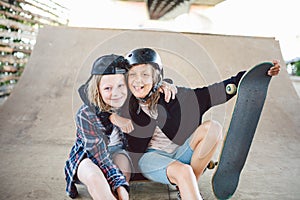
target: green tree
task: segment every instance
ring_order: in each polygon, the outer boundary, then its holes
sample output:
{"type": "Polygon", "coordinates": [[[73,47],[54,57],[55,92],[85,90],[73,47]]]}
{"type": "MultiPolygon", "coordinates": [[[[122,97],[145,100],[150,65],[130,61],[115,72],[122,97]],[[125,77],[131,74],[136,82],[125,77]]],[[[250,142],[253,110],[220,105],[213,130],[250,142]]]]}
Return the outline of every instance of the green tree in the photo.
{"type": "Polygon", "coordinates": [[[296,75],[299,76],[300,76],[300,60],[296,62],[295,61],[294,65],[296,68],[296,75]]]}

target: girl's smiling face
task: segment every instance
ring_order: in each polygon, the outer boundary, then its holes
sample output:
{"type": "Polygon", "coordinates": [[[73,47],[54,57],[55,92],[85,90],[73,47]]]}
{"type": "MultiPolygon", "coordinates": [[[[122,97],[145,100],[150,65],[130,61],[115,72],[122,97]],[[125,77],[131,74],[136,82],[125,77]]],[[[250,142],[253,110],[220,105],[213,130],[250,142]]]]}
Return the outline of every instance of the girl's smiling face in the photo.
{"type": "Polygon", "coordinates": [[[124,103],[127,97],[127,89],[124,75],[122,74],[113,74],[111,75],[104,75],[101,79],[99,86],[100,93],[104,102],[114,108],[120,108],[124,103]]]}
{"type": "Polygon", "coordinates": [[[128,86],[133,95],[138,98],[144,98],[151,90],[153,86],[153,67],[149,64],[140,64],[131,67],[128,73],[128,86]]]}

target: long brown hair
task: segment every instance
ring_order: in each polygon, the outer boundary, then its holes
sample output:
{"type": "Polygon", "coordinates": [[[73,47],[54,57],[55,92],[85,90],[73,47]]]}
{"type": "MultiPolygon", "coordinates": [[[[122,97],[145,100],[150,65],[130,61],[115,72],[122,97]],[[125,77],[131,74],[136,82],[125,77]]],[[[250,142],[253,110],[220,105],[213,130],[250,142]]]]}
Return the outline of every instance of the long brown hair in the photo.
{"type": "MultiPolygon", "coordinates": [[[[147,100],[149,111],[150,109],[150,113],[151,113],[155,112],[157,108],[157,104],[160,97],[160,93],[158,89],[149,97],[149,99],[147,100]]],[[[153,86],[158,85],[156,84],[161,85],[162,77],[160,76],[162,76],[160,72],[158,71],[160,70],[158,70],[153,67],[152,68],[152,74],[153,86]]]]}

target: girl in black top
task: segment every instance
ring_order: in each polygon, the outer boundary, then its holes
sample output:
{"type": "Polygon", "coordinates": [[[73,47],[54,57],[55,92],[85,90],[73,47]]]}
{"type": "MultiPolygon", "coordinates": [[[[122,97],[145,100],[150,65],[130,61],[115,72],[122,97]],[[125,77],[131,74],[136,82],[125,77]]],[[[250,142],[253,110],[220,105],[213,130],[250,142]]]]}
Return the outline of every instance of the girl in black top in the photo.
{"type": "MultiPolygon", "coordinates": [[[[183,199],[202,199],[199,191],[197,182],[213,155],[218,145],[222,139],[222,127],[218,122],[211,120],[202,122],[202,115],[213,106],[224,103],[233,97],[235,93],[226,94],[225,85],[232,84],[237,86],[245,71],[240,72],[235,76],[221,82],[206,87],[191,89],[192,88],[177,87],[178,92],[175,98],[167,103],[164,99],[164,95],[157,91],[162,81],[163,75],[163,71],[160,57],[155,50],[148,48],[139,48],[131,51],[126,57],[131,66],[128,72],[128,86],[132,94],[129,100],[129,109],[125,117],[129,117],[133,121],[134,131],[126,135],[128,142],[128,150],[134,162],[138,162],[138,166],[144,176],[152,181],[177,185],[183,199]]],[[[267,73],[272,76],[278,74],[280,69],[278,61],[273,61],[274,65],[267,73]]]]}

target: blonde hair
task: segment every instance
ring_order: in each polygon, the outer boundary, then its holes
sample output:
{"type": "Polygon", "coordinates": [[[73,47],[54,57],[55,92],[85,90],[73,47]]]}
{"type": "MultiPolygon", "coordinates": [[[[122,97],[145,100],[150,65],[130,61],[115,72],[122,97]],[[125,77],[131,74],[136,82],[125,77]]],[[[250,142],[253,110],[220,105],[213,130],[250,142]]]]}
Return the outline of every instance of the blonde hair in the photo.
{"type": "Polygon", "coordinates": [[[90,81],[89,82],[87,91],[88,93],[88,98],[90,102],[91,103],[96,106],[99,107],[100,110],[106,112],[111,112],[112,108],[111,106],[104,102],[99,89],[100,82],[103,75],[93,75],[90,81]]]}

